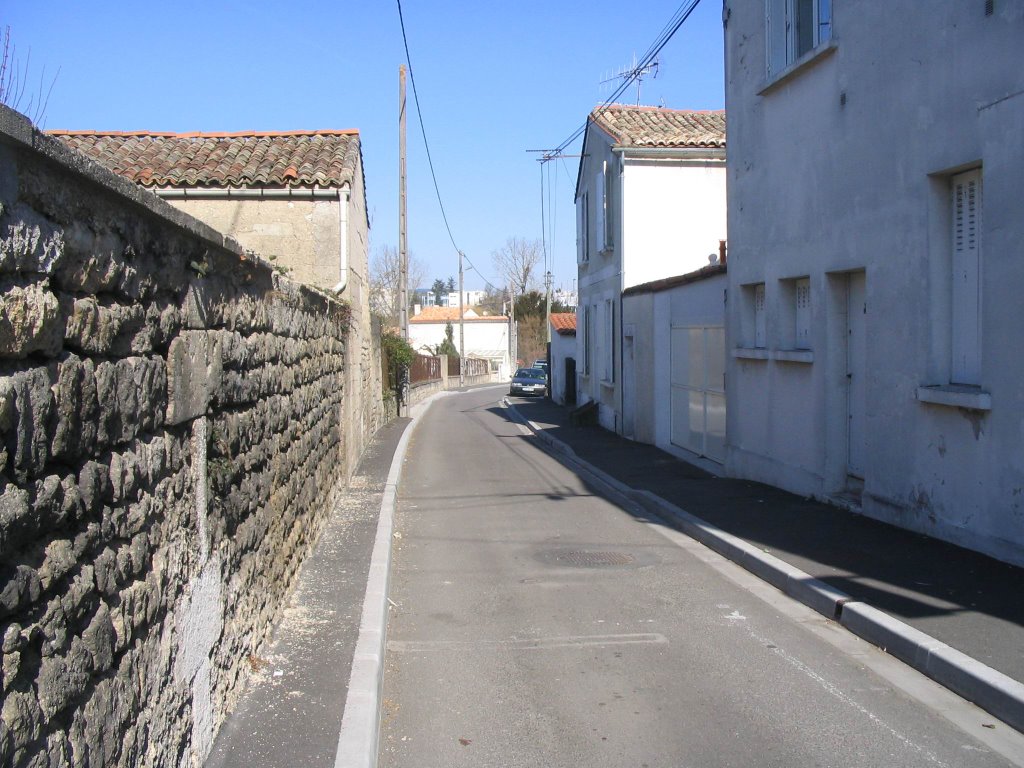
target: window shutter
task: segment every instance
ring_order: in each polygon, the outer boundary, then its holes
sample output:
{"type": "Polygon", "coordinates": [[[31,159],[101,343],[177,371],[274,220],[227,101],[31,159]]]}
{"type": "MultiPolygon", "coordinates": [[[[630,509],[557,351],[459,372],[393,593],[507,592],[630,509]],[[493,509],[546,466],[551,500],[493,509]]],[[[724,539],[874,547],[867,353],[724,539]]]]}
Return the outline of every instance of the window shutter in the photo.
{"type": "Polygon", "coordinates": [[[755,337],[755,347],[760,348],[766,348],[766,323],[765,300],[765,288],[764,284],[760,284],[755,287],[754,294],[755,337]]]}
{"type": "Polygon", "coordinates": [[[980,279],[981,257],[981,222],[982,192],[980,171],[972,171],[953,177],[952,340],[952,383],[979,385],[981,381],[981,284],[980,279]]]}
{"type": "Polygon", "coordinates": [[[769,76],[785,68],[787,61],[787,7],[789,0],[765,0],[766,6],[766,63],[769,76]]]}
{"type": "Polygon", "coordinates": [[[586,199],[582,196],[576,199],[576,234],[577,260],[578,264],[585,262],[585,251],[584,249],[585,239],[583,231],[584,217],[583,213],[586,199]]]}
{"type": "Polygon", "coordinates": [[[808,278],[804,278],[795,281],[796,306],[795,345],[796,349],[810,349],[810,282],[808,278]]]}
{"type": "Polygon", "coordinates": [[[605,208],[606,204],[605,191],[605,167],[603,162],[601,168],[597,173],[595,181],[595,185],[597,197],[595,203],[596,224],[595,229],[597,248],[599,252],[604,250],[606,246],[605,239],[605,208]]]}

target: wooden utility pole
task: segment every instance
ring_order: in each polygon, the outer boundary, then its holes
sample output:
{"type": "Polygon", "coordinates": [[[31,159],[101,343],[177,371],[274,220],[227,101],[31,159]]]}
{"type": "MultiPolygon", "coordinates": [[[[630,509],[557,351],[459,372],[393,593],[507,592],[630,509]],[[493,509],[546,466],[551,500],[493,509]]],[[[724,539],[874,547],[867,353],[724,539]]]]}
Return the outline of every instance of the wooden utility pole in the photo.
{"type": "Polygon", "coordinates": [[[399,236],[399,319],[402,338],[407,341],[409,336],[408,327],[408,309],[409,305],[408,288],[408,264],[407,241],[406,198],[406,67],[400,64],[399,73],[399,236]]]}

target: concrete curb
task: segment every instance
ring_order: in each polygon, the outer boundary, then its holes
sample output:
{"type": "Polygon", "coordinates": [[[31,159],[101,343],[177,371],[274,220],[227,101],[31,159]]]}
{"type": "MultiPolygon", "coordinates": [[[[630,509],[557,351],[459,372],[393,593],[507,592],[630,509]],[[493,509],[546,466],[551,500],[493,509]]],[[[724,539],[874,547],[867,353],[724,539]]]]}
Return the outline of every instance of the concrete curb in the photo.
{"type": "Polygon", "coordinates": [[[351,670],[335,761],[335,768],[375,768],[378,760],[381,700],[388,617],[388,592],[395,507],[405,454],[413,432],[423,414],[436,398],[447,396],[448,392],[440,392],[418,404],[411,410],[411,419],[397,445],[388,474],[381,503],[377,529],[371,558],[358,635],[351,670]]]}
{"type": "Polygon", "coordinates": [[[978,706],[1017,730],[1024,733],[1024,685],[936,639],[817,579],[788,563],[666,501],[650,491],[633,489],[579,458],[572,449],[521,415],[506,398],[505,405],[551,452],[565,457],[568,463],[596,478],[630,506],[636,504],[673,522],[681,531],[826,617],[837,621],[850,631],[978,706]]]}

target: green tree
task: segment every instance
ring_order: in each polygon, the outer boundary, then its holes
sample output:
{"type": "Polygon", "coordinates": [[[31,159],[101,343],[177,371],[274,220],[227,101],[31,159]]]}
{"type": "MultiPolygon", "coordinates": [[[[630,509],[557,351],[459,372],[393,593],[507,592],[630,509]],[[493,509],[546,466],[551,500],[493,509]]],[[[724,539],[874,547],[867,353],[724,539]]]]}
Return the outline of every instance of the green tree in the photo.
{"type": "Polygon", "coordinates": [[[443,279],[437,278],[433,283],[431,290],[435,297],[436,304],[440,305],[442,295],[446,295],[448,293],[447,284],[443,279]]]}
{"type": "Polygon", "coordinates": [[[435,355],[446,355],[458,358],[459,354],[453,339],[454,330],[451,322],[447,322],[445,328],[445,338],[441,343],[430,350],[435,355]]]}

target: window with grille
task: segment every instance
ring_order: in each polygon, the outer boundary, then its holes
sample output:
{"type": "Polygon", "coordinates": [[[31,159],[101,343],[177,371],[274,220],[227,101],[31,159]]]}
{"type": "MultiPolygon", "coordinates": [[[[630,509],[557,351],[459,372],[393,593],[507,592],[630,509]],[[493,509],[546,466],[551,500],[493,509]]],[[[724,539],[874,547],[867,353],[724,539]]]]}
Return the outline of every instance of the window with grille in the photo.
{"type": "Polygon", "coordinates": [[[757,348],[765,348],[767,332],[766,317],[765,294],[765,286],[762,282],[754,287],[754,345],[757,348]]]}
{"type": "Polygon", "coordinates": [[[951,384],[981,385],[981,258],[982,175],[980,168],[952,177],[952,219],[953,223],[951,343],[952,349],[951,384]]]}

